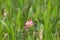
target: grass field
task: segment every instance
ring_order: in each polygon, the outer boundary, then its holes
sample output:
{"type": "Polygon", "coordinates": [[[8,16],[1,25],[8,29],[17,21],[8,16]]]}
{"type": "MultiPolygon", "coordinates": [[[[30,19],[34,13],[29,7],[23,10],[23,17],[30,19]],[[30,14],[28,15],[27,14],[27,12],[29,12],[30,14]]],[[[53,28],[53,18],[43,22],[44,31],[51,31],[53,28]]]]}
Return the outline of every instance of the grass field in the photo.
{"type": "Polygon", "coordinates": [[[0,0],[0,40],[60,40],[60,0],[0,0]]]}

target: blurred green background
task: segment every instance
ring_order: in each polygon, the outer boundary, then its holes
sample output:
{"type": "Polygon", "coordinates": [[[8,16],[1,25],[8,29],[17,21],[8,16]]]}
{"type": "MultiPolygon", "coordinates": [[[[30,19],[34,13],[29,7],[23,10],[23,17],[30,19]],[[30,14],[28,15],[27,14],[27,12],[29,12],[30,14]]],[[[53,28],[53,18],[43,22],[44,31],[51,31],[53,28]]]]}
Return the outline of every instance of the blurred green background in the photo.
{"type": "Polygon", "coordinates": [[[0,0],[0,40],[60,40],[60,0],[0,0]],[[25,34],[24,31],[24,25],[27,20],[30,20],[31,18],[34,24],[29,30],[29,32],[28,30],[25,34]],[[39,36],[40,32],[41,28],[43,31],[42,35],[43,35],[42,39],[40,39],[40,34],[39,36]]]}

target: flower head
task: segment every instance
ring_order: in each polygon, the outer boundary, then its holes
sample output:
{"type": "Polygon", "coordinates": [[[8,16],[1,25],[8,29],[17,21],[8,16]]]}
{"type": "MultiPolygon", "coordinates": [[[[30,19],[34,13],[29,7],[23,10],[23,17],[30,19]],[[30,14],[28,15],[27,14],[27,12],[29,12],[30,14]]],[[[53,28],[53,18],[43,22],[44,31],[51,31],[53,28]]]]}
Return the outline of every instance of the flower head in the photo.
{"type": "Polygon", "coordinates": [[[31,18],[29,21],[26,21],[25,26],[25,28],[31,28],[29,27],[33,26],[33,22],[31,18]]]}

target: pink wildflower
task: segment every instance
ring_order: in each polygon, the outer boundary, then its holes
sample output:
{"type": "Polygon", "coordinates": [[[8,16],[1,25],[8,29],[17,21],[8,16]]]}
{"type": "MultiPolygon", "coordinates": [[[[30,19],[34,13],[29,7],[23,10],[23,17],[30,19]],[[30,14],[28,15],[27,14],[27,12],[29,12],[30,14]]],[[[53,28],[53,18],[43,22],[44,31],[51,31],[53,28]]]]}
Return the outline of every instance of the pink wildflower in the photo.
{"type": "Polygon", "coordinates": [[[25,23],[25,28],[30,28],[33,24],[32,19],[31,19],[25,23]]]}

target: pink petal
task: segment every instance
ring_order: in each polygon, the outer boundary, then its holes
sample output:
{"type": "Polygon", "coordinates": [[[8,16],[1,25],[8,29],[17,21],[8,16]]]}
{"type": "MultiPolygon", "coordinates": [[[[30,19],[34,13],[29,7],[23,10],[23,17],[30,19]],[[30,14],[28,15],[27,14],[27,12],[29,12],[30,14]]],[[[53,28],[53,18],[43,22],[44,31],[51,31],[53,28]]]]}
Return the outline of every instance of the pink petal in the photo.
{"type": "Polygon", "coordinates": [[[33,24],[32,20],[30,20],[25,23],[25,27],[28,28],[32,26],[33,24]]]}

